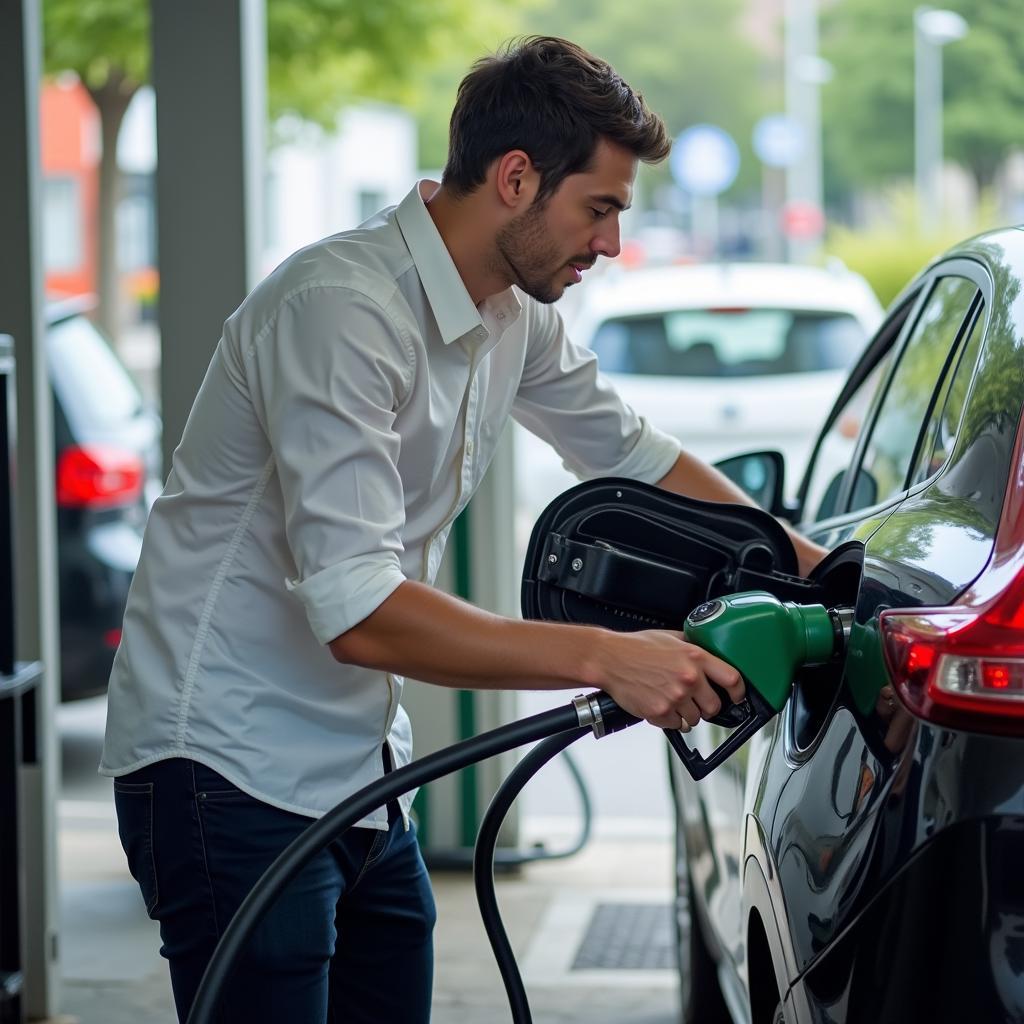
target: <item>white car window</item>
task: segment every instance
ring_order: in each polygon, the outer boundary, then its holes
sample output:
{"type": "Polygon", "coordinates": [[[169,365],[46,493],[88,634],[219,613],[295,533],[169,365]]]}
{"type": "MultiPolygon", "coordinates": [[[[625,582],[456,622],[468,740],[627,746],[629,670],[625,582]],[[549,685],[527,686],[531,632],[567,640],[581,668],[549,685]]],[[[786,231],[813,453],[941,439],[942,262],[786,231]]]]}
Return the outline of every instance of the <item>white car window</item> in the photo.
{"type": "Polygon", "coordinates": [[[864,347],[865,333],[853,315],[838,312],[740,308],[736,309],[684,310],[608,319],[599,326],[590,342],[604,372],[664,376],[738,377],[833,370],[848,367],[864,347]]]}

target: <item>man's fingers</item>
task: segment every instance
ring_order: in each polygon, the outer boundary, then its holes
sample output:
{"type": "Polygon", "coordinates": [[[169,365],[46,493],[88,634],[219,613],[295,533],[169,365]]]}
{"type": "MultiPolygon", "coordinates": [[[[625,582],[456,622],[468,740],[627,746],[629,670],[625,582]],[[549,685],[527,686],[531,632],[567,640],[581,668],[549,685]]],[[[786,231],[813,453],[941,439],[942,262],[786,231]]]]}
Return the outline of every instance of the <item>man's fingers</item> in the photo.
{"type": "Polygon", "coordinates": [[[722,700],[710,686],[702,687],[695,693],[693,698],[700,711],[701,715],[704,719],[712,719],[722,711],[722,700]]]}
{"type": "Polygon", "coordinates": [[[739,701],[745,696],[745,687],[743,679],[738,670],[722,660],[712,656],[708,656],[707,660],[702,667],[707,678],[726,690],[727,694],[734,704],[739,701]]]}
{"type": "Polygon", "coordinates": [[[701,720],[703,714],[694,699],[686,699],[680,703],[677,709],[681,722],[685,722],[687,726],[691,727],[696,726],[701,720]]]}

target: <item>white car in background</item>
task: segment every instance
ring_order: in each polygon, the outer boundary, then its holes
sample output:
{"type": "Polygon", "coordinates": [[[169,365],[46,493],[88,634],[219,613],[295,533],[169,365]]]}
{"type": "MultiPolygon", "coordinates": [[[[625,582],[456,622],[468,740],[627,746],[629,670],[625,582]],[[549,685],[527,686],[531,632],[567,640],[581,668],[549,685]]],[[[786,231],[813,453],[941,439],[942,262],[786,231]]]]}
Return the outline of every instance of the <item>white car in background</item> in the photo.
{"type": "MultiPolygon", "coordinates": [[[[799,483],[818,429],[836,398],[847,372],[882,319],[882,307],[865,279],[845,269],[748,263],[671,266],[610,273],[593,282],[578,303],[568,332],[576,343],[595,350],[602,371],[631,406],[657,426],[677,437],[688,451],[710,463],[744,451],[775,449],[785,456],[788,494],[799,483]]],[[[548,445],[517,425],[515,430],[518,554],[523,555],[534,521],[552,498],[577,482],[548,445]]]]}

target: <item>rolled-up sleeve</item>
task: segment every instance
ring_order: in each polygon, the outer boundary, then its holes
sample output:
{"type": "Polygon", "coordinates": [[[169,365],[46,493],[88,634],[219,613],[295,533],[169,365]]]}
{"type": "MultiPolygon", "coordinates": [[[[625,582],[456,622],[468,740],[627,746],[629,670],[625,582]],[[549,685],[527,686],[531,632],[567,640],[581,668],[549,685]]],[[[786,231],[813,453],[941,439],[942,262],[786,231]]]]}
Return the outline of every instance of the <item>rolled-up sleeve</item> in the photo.
{"type": "Polygon", "coordinates": [[[570,472],[583,479],[598,476],[621,476],[654,484],[668,473],[681,452],[678,440],[659,430],[625,403],[599,371],[594,353],[573,344],[566,333],[560,316],[554,310],[531,302],[528,308],[531,321],[523,375],[513,406],[513,416],[518,422],[554,447],[570,472]]]}
{"type": "Polygon", "coordinates": [[[403,487],[397,466],[401,440],[394,428],[396,413],[410,387],[412,350],[388,310],[356,290],[330,285],[309,285],[287,296],[247,353],[246,369],[254,406],[269,440],[283,497],[286,535],[297,573],[284,583],[302,601],[313,633],[326,644],[368,616],[403,582],[401,533],[405,520],[403,487]]]}

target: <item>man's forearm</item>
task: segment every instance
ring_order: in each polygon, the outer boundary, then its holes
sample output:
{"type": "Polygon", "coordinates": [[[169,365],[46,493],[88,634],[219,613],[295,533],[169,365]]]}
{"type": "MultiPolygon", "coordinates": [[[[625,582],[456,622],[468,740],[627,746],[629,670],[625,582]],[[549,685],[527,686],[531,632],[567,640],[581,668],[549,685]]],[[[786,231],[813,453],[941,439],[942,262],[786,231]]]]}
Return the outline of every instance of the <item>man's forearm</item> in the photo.
{"type": "Polygon", "coordinates": [[[656,485],[664,489],[683,495],[707,501],[727,502],[752,506],[756,503],[739,487],[718,470],[685,451],[681,451],[676,461],[670,470],[656,485]]]}
{"type": "Polygon", "coordinates": [[[440,685],[470,688],[556,689],[582,685],[598,685],[594,659],[600,645],[599,630],[589,627],[522,621],[492,614],[427,585],[407,580],[365,620],[329,644],[337,660],[390,671],[440,685]]]}
{"type": "Polygon", "coordinates": [[[659,630],[620,633],[589,626],[523,621],[490,614],[421,583],[406,580],[368,617],[330,643],[331,652],[340,661],[393,672],[440,685],[479,689],[556,689],[581,686],[605,689],[624,709],[662,728],[686,728],[718,713],[722,702],[709,683],[723,687],[733,702],[745,692],[740,674],[728,664],[684,640],[681,633],[659,630]]]}
{"type": "MultiPolygon", "coordinates": [[[[726,502],[752,506],[756,504],[746,493],[716,469],[683,451],[669,472],[657,485],[672,492],[702,500],[726,502]]],[[[797,556],[800,574],[807,575],[827,553],[826,549],[807,539],[786,522],[780,522],[793,544],[797,556]]]]}

